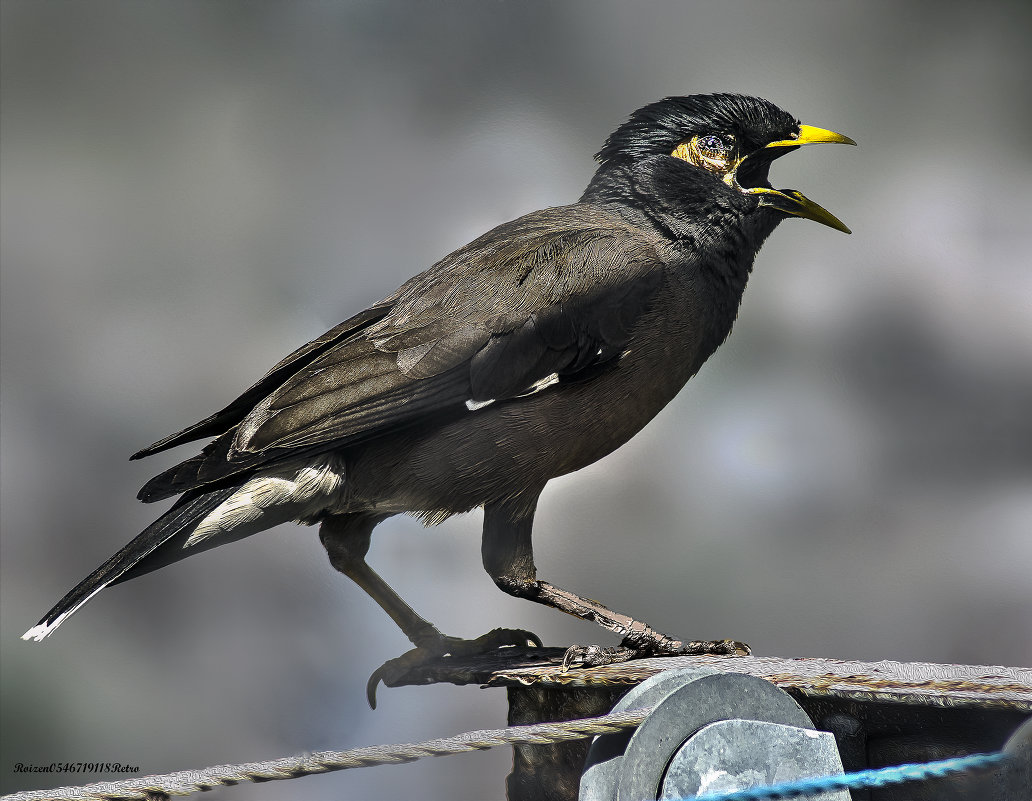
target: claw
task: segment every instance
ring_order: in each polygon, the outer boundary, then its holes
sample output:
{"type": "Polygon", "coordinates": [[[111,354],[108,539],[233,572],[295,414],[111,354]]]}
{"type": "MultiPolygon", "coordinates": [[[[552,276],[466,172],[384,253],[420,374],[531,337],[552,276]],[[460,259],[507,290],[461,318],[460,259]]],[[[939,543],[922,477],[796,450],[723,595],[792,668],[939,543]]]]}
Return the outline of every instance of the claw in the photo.
{"type": "Polygon", "coordinates": [[[728,639],[721,641],[728,650],[726,655],[737,656],[748,656],[752,654],[752,651],[749,645],[738,641],[728,639]]]}
{"type": "Polygon", "coordinates": [[[628,660],[634,656],[635,652],[630,649],[621,647],[606,647],[594,645],[582,646],[575,645],[568,648],[564,655],[561,670],[565,672],[573,668],[580,668],[597,667],[628,660]]]}
{"type": "Polygon", "coordinates": [[[383,665],[373,672],[367,682],[366,691],[367,701],[371,709],[375,710],[377,705],[376,698],[377,689],[382,677],[383,665]]]}
{"type": "Polygon", "coordinates": [[[382,680],[386,684],[388,680],[398,678],[413,669],[440,655],[427,649],[416,647],[396,658],[388,660],[374,671],[367,682],[366,693],[370,708],[376,710],[376,692],[379,684],[382,680]]]}

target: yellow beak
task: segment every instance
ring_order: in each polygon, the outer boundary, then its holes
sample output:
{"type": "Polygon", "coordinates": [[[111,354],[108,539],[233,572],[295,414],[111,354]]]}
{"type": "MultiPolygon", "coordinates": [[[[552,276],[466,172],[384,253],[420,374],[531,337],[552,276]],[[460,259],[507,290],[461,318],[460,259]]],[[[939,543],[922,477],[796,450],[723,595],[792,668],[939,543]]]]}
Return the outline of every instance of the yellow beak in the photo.
{"type": "MultiPolygon", "coordinates": [[[[757,195],[760,205],[771,207],[788,214],[812,220],[849,234],[851,230],[831,213],[796,190],[779,190],[765,187],[747,188],[738,187],[745,193],[757,195]]],[[[770,142],[753,155],[774,149],[785,148],[785,153],[802,145],[832,143],[856,145],[854,140],[836,132],[808,125],[800,125],[797,135],[793,138],[770,142]]],[[[767,158],[781,157],[783,152],[767,158]]]]}
{"type": "Polygon", "coordinates": [[[853,139],[836,132],[808,125],[800,125],[798,136],[788,139],[775,141],[767,144],[764,149],[784,147],[794,147],[811,144],[834,143],[853,145],[857,144],[853,139]]]}

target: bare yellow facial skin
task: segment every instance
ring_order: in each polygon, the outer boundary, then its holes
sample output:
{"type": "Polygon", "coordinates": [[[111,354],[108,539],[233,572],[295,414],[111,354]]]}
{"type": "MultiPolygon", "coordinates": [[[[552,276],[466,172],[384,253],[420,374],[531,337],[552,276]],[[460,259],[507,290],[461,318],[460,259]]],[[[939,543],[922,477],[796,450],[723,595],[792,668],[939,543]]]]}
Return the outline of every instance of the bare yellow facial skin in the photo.
{"type": "Polygon", "coordinates": [[[702,135],[694,137],[679,144],[671,154],[674,158],[678,158],[711,172],[724,176],[736,166],[736,148],[733,141],[728,137],[716,137],[712,135],[702,135]]]}

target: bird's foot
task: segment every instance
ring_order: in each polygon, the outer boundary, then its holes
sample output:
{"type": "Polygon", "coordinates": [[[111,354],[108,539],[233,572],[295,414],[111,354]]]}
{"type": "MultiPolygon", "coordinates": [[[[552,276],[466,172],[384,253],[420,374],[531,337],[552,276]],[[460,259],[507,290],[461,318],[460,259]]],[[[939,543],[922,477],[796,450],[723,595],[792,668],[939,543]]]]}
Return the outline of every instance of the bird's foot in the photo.
{"type": "Polygon", "coordinates": [[[387,661],[373,672],[367,683],[367,698],[371,708],[376,709],[376,690],[381,681],[389,685],[411,671],[445,656],[453,657],[480,654],[508,646],[525,647],[529,646],[542,647],[542,642],[537,635],[525,630],[498,628],[474,639],[466,639],[441,635],[427,637],[416,647],[398,657],[387,661]]]}
{"type": "Polygon", "coordinates": [[[563,671],[575,668],[596,667],[628,661],[632,659],[659,656],[702,655],[749,656],[752,650],[746,644],[730,639],[714,641],[680,641],[654,632],[642,634],[636,632],[626,636],[620,646],[612,647],[594,646],[570,646],[564,655],[562,666],[563,671]]]}

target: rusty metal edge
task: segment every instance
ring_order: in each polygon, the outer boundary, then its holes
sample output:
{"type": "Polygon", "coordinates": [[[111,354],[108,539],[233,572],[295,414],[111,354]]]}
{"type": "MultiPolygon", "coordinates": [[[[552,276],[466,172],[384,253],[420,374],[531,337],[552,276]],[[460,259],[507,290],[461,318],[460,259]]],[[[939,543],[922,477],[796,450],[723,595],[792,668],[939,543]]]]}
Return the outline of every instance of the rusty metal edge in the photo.
{"type": "Polygon", "coordinates": [[[913,704],[946,708],[967,707],[1002,709],[1032,713],[1032,670],[1022,668],[889,662],[861,663],[812,658],[787,659],[746,657],[674,657],[643,660],[598,668],[563,671],[552,665],[494,671],[484,686],[616,687],[634,685],[661,671],[690,665],[709,664],[723,671],[744,673],[767,679],[781,687],[810,697],[832,697],[859,701],[913,704]]]}

